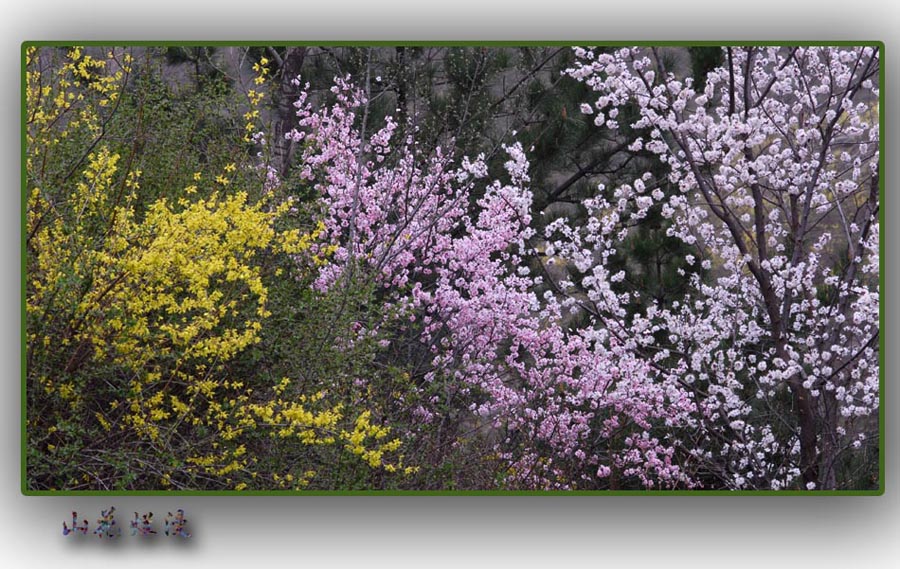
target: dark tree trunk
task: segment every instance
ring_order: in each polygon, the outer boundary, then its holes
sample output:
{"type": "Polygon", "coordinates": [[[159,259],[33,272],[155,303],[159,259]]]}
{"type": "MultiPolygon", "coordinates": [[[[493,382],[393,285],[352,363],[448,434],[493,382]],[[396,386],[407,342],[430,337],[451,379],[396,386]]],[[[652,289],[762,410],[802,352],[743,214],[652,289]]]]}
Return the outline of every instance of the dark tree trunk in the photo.
{"type": "Polygon", "coordinates": [[[277,104],[277,115],[275,127],[274,153],[275,167],[282,176],[286,175],[290,167],[295,149],[295,145],[293,141],[285,139],[285,134],[295,127],[296,121],[296,109],[293,104],[299,96],[303,85],[295,86],[292,82],[300,74],[308,47],[288,47],[281,64],[281,78],[277,104]]]}
{"type": "Polygon", "coordinates": [[[822,417],[822,433],[821,450],[819,460],[819,481],[816,489],[833,490],[837,487],[835,469],[837,457],[839,450],[839,439],[837,431],[837,401],[833,391],[823,391],[821,396],[823,408],[822,417]]]}
{"type": "Polygon", "coordinates": [[[802,385],[802,381],[799,377],[795,377],[789,383],[792,394],[800,432],[800,466],[802,479],[804,487],[810,483],[819,484],[818,476],[819,472],[818,464],[816,415],[810,392],[802,385]]]}

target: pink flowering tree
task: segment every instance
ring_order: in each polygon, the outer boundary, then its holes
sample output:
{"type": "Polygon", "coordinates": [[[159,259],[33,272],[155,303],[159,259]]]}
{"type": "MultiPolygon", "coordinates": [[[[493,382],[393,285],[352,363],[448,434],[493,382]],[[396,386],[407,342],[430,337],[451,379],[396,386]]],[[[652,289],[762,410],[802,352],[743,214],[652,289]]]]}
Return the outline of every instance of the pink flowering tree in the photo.
{"type": "Polygon", "coordinates": [[[426,154],[417,148],[414,129],[403,129],[391,118],[366,138],[367,96],[344,79],[335,81],[333,105],[315,109],[304,93],[296,103],[299,125],[286,136],[305,146],[300,159],[301,175],[316,186],[323,200],[325,231],[318,246],[331,252],[329,264],[321,269],[315,287],[328,292],[362,278],[376,284],[383,320],[353,330],[356,335],[376,335],[385,350],[405,341],[404,354],[415,348],[428,363],[413,370],[417,394],[409,436],[437,436],[456,447],[473,431],[492,441],[494,459],[500,463],[500,483],[507,487],[542,488],[604,488],[624,483],[649,487],[691,487],[696,481],[680,462],[691,457],[671,433],[691,425],[697,412],[692,391],[683,388],[674,376],[655,376],[646,360],[638,356],[630,342],[609,334],[594,316],[573,327],[566,315],[576,308],[547,281],[535,246],[527,159],[519,144],[504,146],[506,181],[489,180],[485,156],[455,158],[452,143],[426,154]]]}
{"type": "Polygon", "coordinates": [[[285,136],[301,146],[300,173],[321,195],[323,229],[315,250],[330,261],[318,269],[315,289],[332,293],[362,280],[374,289],[378,318],[354,326],[351,339],[376,339],[386,355],[409,367],[413,390],[398,395],[396,406],[409,412],[407,437],[438,438],[439,447],[464,445],[471,433],[491,444],[490,456],[501,466],[496,482],[508,488],[635,488],[831,489],[843,487],[877,443],[879,388],[879,211],[878,52],[877,48],[725,48],[723,65],[708,74],[702,92],[668,70],[660,50],[636,48],[606,53],[577,49],[578,63],[566,72],[598,93],[581,109],[613,131],[626,116],[634,136],[628,150],[659,161],[665,177],[647,173],[580,202],[585,222],[562,217],[546,224],[535,224],[527,156],[518,143],[508,144],[502,179],[491,179],[486,156],[460,157],[451,140],[429,152],[418,145],[416,127],[388,118],[370,135],[368,94],[345,79],[336,81],[331,105],[313,106],[304,90],[296,104],[298,125],[285,136]],[[685,274],[687,293],[670,304],[640,302],[626,268],[614,268],[632,231],[653,211],[668,220],[668,234],[690,248],[684,262],[703,269],[685,274]]]}
{"type": "Polygon", "coordinates": [[[578,63],[566,73],[593,88],[598,97],[581,108],[599,124],[614,129],[628,112],[631,126],[644,134],[631,141],[631,151],[647,153],[669,167],[667,181],[646,175],[617,188],[602,188],[598,196],[585,202],[590,222],[571,228],[563,219],[548,226],[546,236],[561,256],[570,260],[570,279],[555,283],[561,293],[595,318],[603,331],[643,357],[652,384],[687,390],[696,406],[689,416],[695,429],[682,440],[709,484],[739,489],[841,488],[838,470],[877,445],[879,390],[879,53],[877,48],[725,48],[724,64],[710,73],[701,92],[666,68],[667,58],[658,49],[628,48],[606,53],[577,49],[578,63]],[[654,305],[626,322],[623,306],[634,294],[616,285],[628,275],[608,272],[603,264],[630,230],[653,207],[671,222],[669,233],[696,250],[686,261],[702,265],[712,276],[708,282],[693,274],[687,297],[667,307],[654,305]],[[666,193],[659,188],[668,182],[678,190],[666,193]]]}

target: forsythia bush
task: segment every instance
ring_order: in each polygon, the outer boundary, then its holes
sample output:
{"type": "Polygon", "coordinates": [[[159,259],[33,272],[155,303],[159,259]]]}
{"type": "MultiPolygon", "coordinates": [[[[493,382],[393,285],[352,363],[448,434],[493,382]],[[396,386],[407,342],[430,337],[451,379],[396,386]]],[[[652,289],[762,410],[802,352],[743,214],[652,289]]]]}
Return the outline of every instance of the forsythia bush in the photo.
{"type": "MultiPolygon", "coordinates": [[[[245,351],[259,343],[270,315],[267,281],[283,271],[275,266],[290,258],[293,268],[327,264],[327,247],[313,254],[309,249],[322,228],[289,213],[293,201],[281,197],[272,173],[249,166],[239,173],[240,155],[217,172],[195,172],[189,184],[170,198],[157,188],[148,199],[142,183],[141,154],[123,149],[110,129],[119,101],[140,96],[127,90],[132,58],[118,49],[99,59],[75,47],[63,55],[29,49],[27,55],[27,317],[28,473],[30,489],[222,489],[330,487],[314,458],[324,451],[346,455],[349,469],[401,475],[413,472],[398,453],[403,443],[365,407],[350,408],[330,391],[286,377],[262,384],[234,376],[231,364],[245,351]],[[274,447],[295,457],[290,463],[259,460],[274,447]],[[250,184],[255,197],[240,187],[250,184]]],[[[303,268],[294,268],[295,278],[303,281],[303,268]]]]}

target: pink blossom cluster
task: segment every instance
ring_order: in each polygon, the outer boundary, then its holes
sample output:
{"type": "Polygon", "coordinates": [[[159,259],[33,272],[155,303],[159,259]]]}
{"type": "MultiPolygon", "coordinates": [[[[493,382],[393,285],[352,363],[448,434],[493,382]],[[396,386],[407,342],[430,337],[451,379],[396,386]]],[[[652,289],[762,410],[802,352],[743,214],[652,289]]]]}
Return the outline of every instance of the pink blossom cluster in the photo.
{"type": "Polygon", "coordinates": [[[681,462],[688,451],[675,452],[681,441],[672,435],[680,429],[695,428],[696,403],[693,395],[670,376],[658,376],[625,339],[609,334],[593,316],[585,326],[570,329],[563,320],[568,308],[546,286],[532,242],[532,194],[529,188],[528,161],[519,143],[507,145],[506,181],[488,180],[484,156],[457,159],[440,147],[425,156],[417,150],[414,133],[400,137],[398,124],[390,117],[368,138],[356,123],[366,112],[367,97],[344,79],[336,80],[334,105],[316,109],[304,94],[297,102],[298,127],[287,136],[304,143],[302,175],[316,185],[323,199],[326,229],[319,245],[337,248],[329,264],[321,270],[315,286],[321,291],[342,285],[342,278],[363,274],[378,284],[386,314],[404,314],[398,338],[414,334],[430,355],[431,365],[419,380],[424,393],[430,394],[417,413],[422,422],[439,422],[450,404],[500,435],[495,454],[506,463],[507,484],[513,487],[542,488],[604,487],[609,476],[633,479],[649,488],[694,486],[695,482],[681,462]]]}

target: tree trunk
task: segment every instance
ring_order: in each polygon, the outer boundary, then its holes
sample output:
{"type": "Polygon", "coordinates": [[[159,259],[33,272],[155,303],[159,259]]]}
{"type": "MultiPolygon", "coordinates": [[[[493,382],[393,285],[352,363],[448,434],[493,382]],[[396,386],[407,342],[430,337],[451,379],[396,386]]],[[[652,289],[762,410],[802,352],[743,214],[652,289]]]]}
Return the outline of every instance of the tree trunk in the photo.
{"type": "Polygon", "coordinates": [[[792,393],[800,431],[800,468],[804,488],[810,483],[818,484],[818,465],[816,415],[809,390],[803,387],[800,377],[795,377],[789,383],[792,393]]]}
{"type": "Polygon", "coordinates": [[[839,439],[837,432],[837,402],[833,391],[823,391],[821,396],[824,408],[822,415],[822,442],[819,460],[819,480],[817,488],[824,490],[833,490],[837,487],[835,468],[837,458],[839,439]]]}
{"type": "Polygon", "coordinates": [[[303,85],[295,86],[292,82],[300,73],[308,47],[289,47],[286,52],[281,65],[281,78],[277,104],[277,115],[275,127],[274,154],[275,167],[282,176],[286,175],[290,167],[295,149],[294,141],[285,139],[285,134],[296,126],[296,110],[293,104],[299,96],[303,85]]]}

